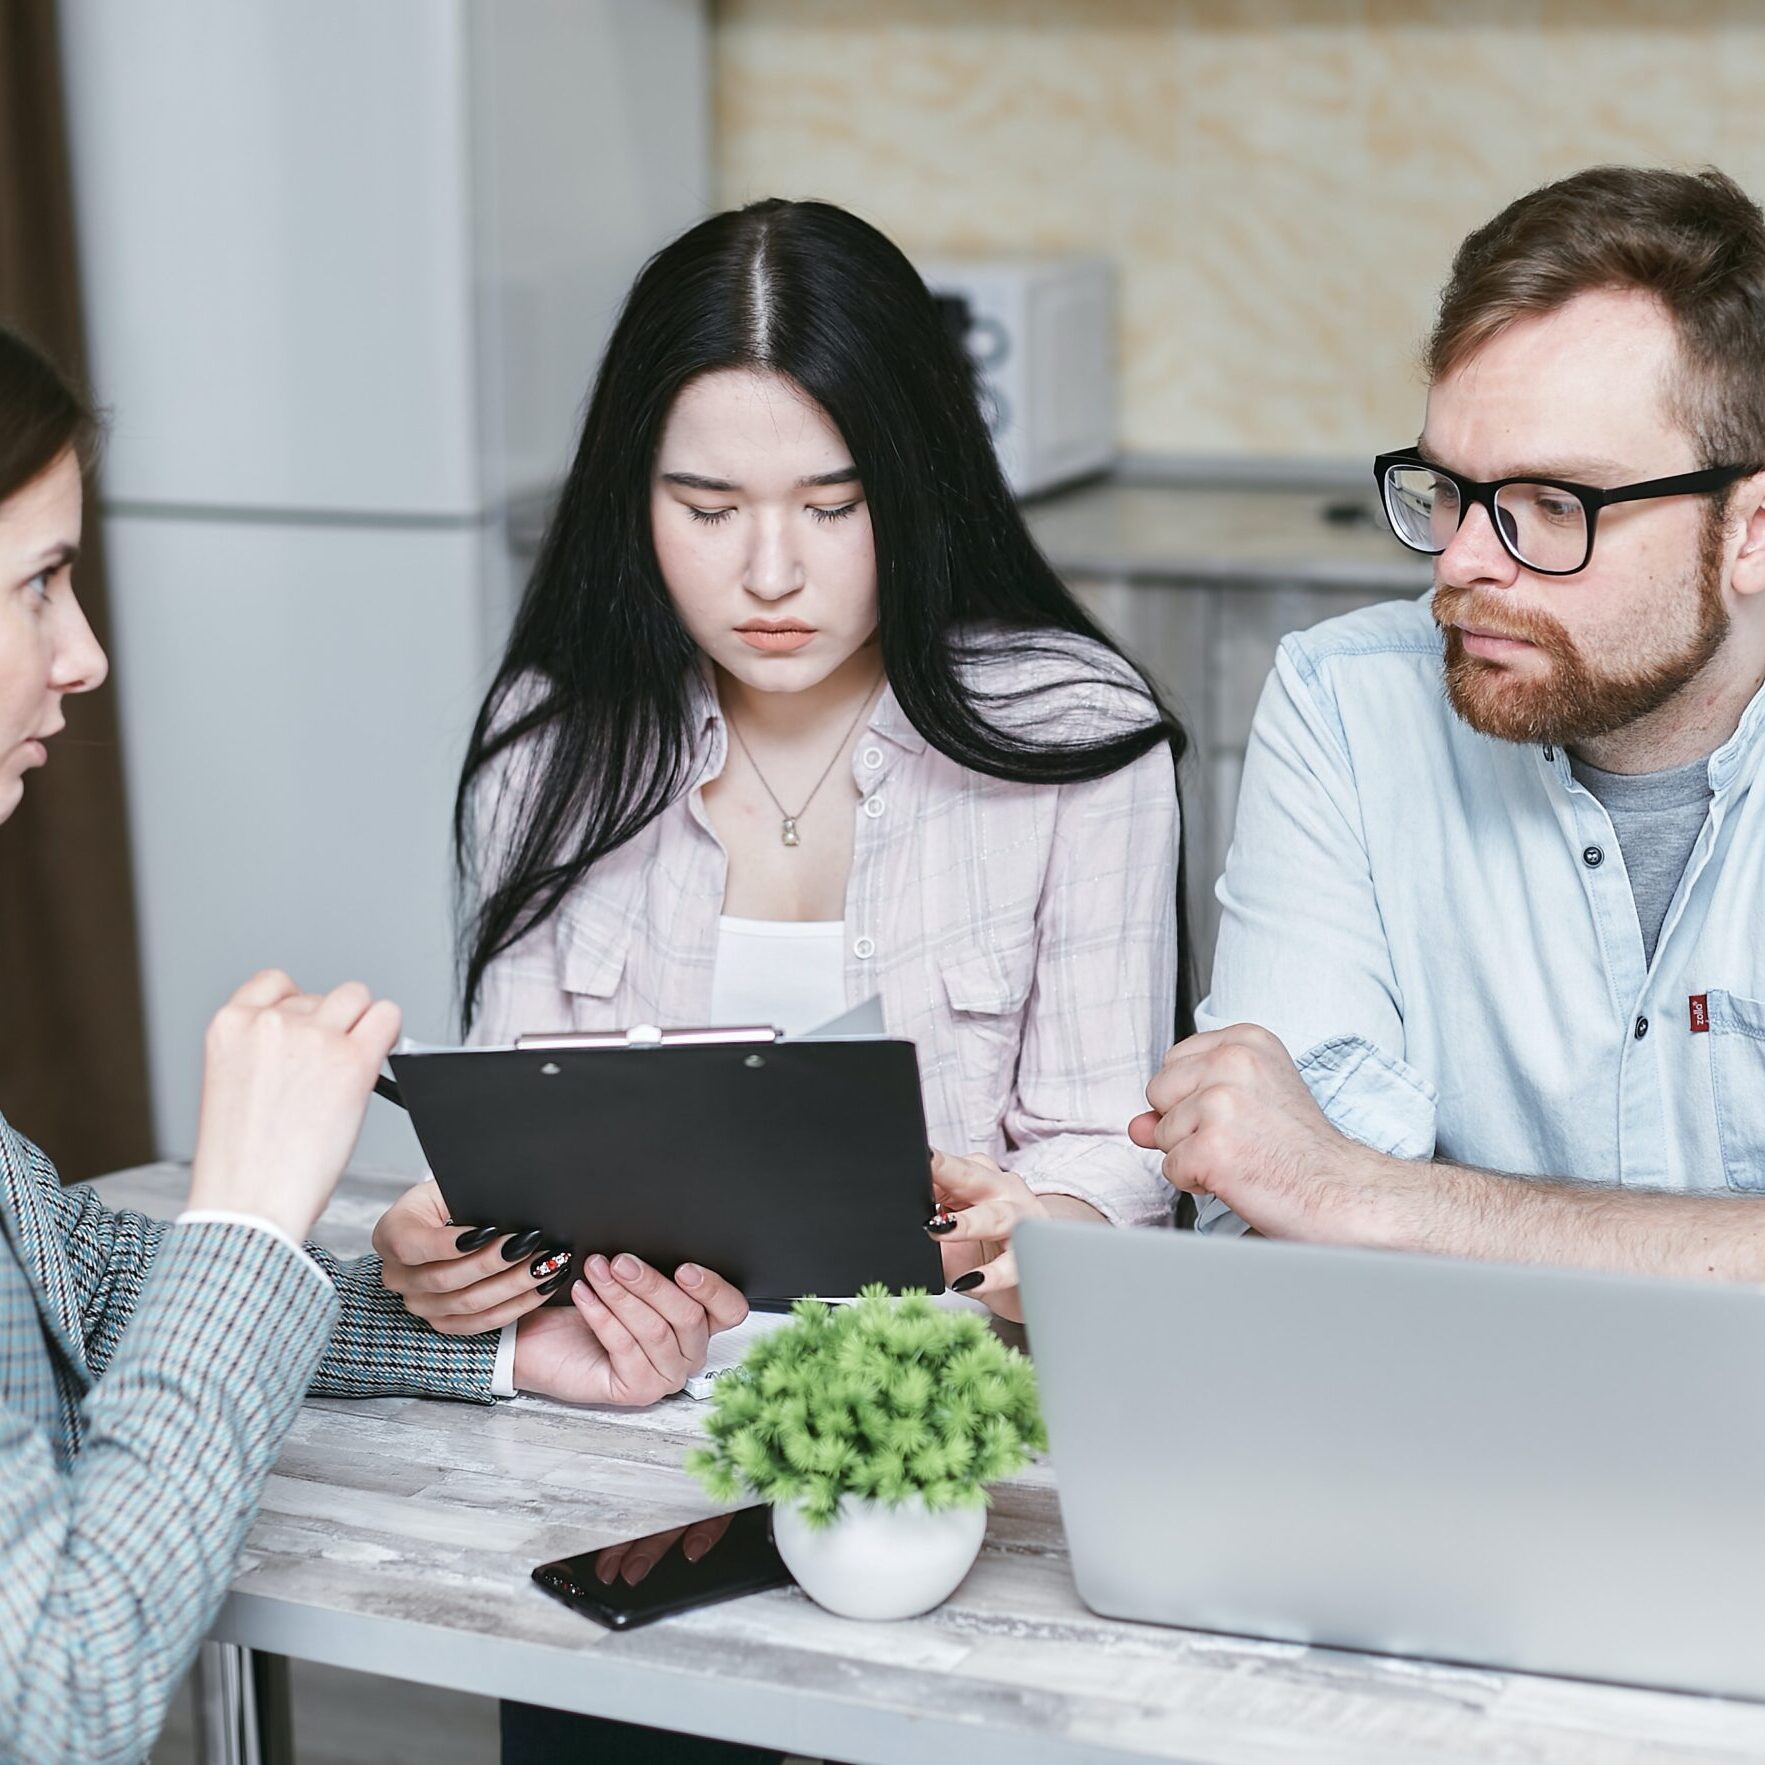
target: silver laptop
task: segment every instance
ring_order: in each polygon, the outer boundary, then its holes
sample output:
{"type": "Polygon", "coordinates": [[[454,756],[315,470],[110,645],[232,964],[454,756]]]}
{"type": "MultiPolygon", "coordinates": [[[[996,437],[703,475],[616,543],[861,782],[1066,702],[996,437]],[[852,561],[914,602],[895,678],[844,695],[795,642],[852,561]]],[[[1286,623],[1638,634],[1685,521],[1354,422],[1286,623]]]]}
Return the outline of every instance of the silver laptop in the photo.
{"type": "Polygon", "coordinates": [[[1753,1289],[1035,1221],[1014,1239],[1076,1583],[1085,1604],[1104,1615],[1229,1633],[1645,1685],[1765,1698],[1765,1295],[1753,1289]]]}

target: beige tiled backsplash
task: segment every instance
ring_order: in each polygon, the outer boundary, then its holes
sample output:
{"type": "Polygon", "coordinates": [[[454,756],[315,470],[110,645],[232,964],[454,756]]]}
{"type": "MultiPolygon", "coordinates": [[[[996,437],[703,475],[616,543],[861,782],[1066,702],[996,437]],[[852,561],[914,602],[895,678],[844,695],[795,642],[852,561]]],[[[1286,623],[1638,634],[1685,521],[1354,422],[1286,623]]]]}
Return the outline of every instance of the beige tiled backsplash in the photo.
{"type": "Polygon", "coordinates": [[[1756,90],[1765,55],[1765,5],[1756,0],[716,0],[716,137],[721,198],[730,203],[765,195],[822,196],[855,208],[918,253],[1077,248],[1110,254],[1122,272],[1122,444],[1133,451],[1357,457],[1415,434],[1421,404],[1414,359],[1453,247],[1465,232],[1531,185],[1598,161],[1720,166],[1765,193],[1765,111],[1756,90]]]}

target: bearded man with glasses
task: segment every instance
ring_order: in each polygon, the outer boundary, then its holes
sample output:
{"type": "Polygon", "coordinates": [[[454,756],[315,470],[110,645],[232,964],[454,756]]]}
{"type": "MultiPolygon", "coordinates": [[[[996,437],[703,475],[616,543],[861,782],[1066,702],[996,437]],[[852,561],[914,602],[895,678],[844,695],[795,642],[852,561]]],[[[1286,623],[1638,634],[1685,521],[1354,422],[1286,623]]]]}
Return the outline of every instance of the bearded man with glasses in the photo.
{"type": "Polygon", "coordinates": [[[1221,899],[1224,914],[1202,1032],[1171,1050],[1134,1136],[1164,1152],[1167,1178],[1199,1199],[1201,1229],[1658,1273],[1765,1280],[1765,512],[1765,215],[1728,177],[1600,167],[1530,193],[1469,237],[1458,251],[1427,352],[1430,387],[1418,442],[1376,461],[1377,488],[1398,539],[1437,560],[1431,597],[1364,610],[1286,639],[1255,719],[1221,899]]]}

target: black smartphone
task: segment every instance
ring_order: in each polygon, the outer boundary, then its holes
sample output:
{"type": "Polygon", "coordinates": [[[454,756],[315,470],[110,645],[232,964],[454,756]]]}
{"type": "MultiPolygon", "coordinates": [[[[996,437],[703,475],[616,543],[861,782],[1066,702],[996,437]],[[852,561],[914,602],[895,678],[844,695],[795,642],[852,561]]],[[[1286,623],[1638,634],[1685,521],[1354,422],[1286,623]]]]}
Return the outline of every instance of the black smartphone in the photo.
{"type": "Polygon", "coordinates": [[[770,1507],[760,1505],[539,1565],[532,1572],[534,1581],[552,1596],[609,1628],[632,1628],[662,1617],[789,1583],[792,1578],[773,1542],[770,1507]],[[694,1562],[685,1554],[688,1546],[702,1552],[694,1562]]]}

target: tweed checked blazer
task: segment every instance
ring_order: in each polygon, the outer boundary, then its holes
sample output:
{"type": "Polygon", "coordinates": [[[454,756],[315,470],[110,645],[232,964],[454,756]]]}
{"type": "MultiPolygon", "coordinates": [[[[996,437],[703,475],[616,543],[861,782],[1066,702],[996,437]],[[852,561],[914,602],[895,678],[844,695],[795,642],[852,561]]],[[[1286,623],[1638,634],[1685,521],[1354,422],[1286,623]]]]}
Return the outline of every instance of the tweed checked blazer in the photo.
{"type": "Polygon", "coordinates": [[[444,1338],[410,1316],[380,1282],[377,1257],[345,1263],[311,1248],[330,1285],[270,1232],[218,1221],[169,1225],[107,1208],[83,1188],[64,1189],[44,1155],[0,1119],[0,1736],[0,1760],[33,1765],[143,1760],[224,1596],[265,1481],[304,1395],[431,1395],[490,1402],[495,1338],[444,1338]]]}

